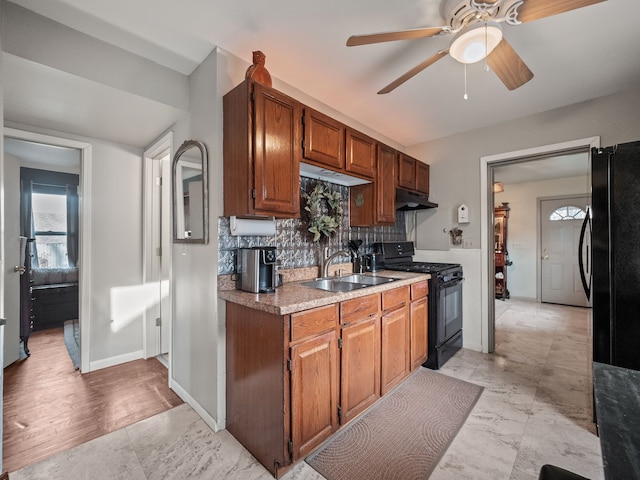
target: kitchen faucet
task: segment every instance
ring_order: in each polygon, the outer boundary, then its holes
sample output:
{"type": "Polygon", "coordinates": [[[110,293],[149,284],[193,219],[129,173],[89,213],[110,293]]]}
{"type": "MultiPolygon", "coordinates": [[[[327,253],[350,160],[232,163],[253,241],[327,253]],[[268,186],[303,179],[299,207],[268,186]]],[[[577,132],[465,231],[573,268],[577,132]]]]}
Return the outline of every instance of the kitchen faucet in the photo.
{"type": "Polygon", "coordinates": [[[328,277],[328,270],[329,266],[333,259],[339,256],[349,256],[349,253],[343,250],[337,251],[330,255],[328,254],[329,248],[325,246],[323,257],[321,264],[322,277],[328,277]]]}

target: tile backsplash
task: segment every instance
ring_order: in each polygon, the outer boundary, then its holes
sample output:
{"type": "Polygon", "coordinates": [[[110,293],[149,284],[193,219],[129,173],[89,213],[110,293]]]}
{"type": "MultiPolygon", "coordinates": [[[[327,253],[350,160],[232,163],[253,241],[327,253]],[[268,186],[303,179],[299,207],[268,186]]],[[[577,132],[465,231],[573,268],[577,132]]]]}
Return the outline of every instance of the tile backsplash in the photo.
{"type": "MultiPolygon", "coordinates": [[[[341,194],[343,211],[342,225],[332,237],[319,242],[313,242],[311,233],[307,232],[305,222],[300,219],[276,219],[276,234],[272,236],[232,236],[230,230],[230,222],[228,217],[218,217],[219,250],[218,255],[218,275],[235,273],[237,249],[258,246],[276,246],[277,256],[283,269],[306,267],[319,265],[321,250],[325,245],[332,252],[342,249],[347,250],[348,241],[352,239],[361,239],[363,243],[361,251],[370,252],[372,243],[384,241],[406,241],[405,214],[401,211],[396,211],[396,224],[392,226],[366,227],[349,227],[349,187],[300,176],[300,191],[302,192],[317,182],[324,183],[334,191],[338,190],[341,194]]],[[[341,261],[348,262],[350,258],[346,257],[341,261]]]]}

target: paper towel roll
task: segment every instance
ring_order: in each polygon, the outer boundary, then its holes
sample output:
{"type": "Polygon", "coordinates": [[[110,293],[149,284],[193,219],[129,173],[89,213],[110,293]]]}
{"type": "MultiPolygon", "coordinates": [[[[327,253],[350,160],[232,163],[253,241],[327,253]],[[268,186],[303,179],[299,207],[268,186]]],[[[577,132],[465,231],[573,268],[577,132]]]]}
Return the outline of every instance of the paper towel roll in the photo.
{"type": "Polygon", "coordinates": [[[230,228],[232,236],[270,236],[275,235],[276,230],[275,219],[270,219],[261,220],[253,219],[242,219],[235,216],[230,216],[230,228]]]}

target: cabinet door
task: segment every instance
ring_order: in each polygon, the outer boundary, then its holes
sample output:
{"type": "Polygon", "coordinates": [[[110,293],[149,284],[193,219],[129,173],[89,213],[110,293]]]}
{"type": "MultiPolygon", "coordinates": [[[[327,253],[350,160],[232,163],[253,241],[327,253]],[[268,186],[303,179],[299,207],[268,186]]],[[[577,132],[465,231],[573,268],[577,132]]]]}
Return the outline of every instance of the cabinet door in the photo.
{"type": "Polygon", "coordinates": [[[292,416],[291,429],[293,451],[292,455],[294,461],[307,455],[310,451],[329,437],[337,429],[338,423],[337,407],[338,391],[338,354],[336,333],[333,331],[303,342],[291,348],[291,412],[292,416]]]}
{"type": "Polygon", "coordinates": [[[342,328],[341,371],[341,416],[340,423],[345,424],[375,402],[380,396],[380,316],[377,315],[367,320],[342,328]]]}
{"type": "Polygon", "coordinates": [[[345,129],[344,125],[337,121],[306,106],[304,112],[304,134],[303,157],[315,163],[332,167],[336,169],[343,170],[344,166],[345,149],[344,145],[345,139],[345,129]]]}
{"type": "Polygon", "coordinates": [[[419,161],[416,161],[416,190],[428,196],[429,194],[430,171],[430,167],[429,165],[419,161]]]}
{"type": "Polygon", "coordinates": [[[412,371],[420,367],[426,360],[428,356],[428,316],[427,297],[422,298],[411,302],[410,309],[410,335],[411,369],[412,371]]]}
{"type": "Polygon", "coordinates": [[[409,363],[409,306],[405,305],[390,311],[382,316],[381,323],[381,394],[384,395],[403,380],[409,373],[410,368],[409,363]]]}
{"type": "Polygon", "coordinates": [[[396,177],[396,150],[384,145],[379,144],[378,148],[377,161],[376,196],[376,214],[375,223],[394,225],[396,220],[395,201],[396,177]]]}
{"type": "Polygon", "coordinates": [[[373,139],[357,131],[347,128],[346,131],[346,148],[345,167],[346,171],[368,178],[373,178],[375,174],[376,160],[376,141],[373,139]]]}
{"type": "Polygon", "coordinates": [[[275,90],[256,83],[254,87],[254,194],[254,206],[257,213],[272,214],[282,216],[299,216],[299,160],[301,156],[301,106],[297,101],[275,90]]]}
{"type": "Polygon", "coordinates": [[[415,169],[416,171],[416,160],[402,153],[399,153],[398,162],[398,173],[397,182],[399,187],[402,187],[407,189],[414,190],[416,186],[415,169]]]}

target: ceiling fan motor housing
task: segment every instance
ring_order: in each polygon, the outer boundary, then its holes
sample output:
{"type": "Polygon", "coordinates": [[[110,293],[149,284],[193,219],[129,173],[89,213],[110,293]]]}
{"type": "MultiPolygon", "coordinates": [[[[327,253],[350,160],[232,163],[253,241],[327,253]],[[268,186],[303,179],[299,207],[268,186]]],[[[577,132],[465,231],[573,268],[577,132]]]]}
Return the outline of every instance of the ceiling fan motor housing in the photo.
{"type": "Polygon", "coordinates": [[[518,7],[524,3],[524,0],[444,0],[442,14],[446,22],[454,31],[458,31],[474,23],[487,21],[500,22],[505,22],[511,25],[517,25],[521,23],[518,19],[518,7]]]}

